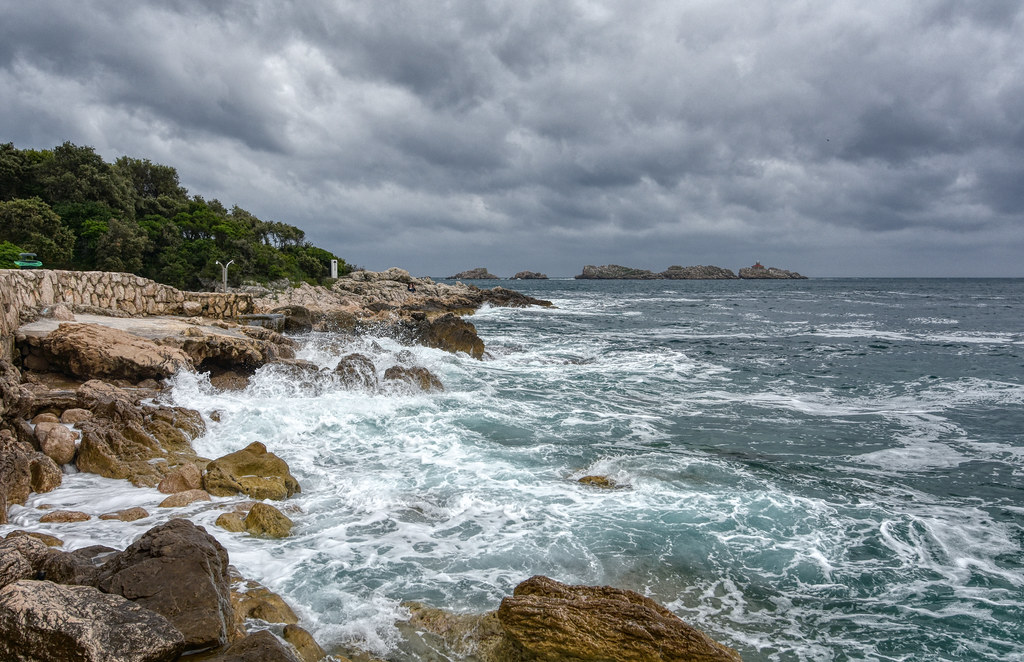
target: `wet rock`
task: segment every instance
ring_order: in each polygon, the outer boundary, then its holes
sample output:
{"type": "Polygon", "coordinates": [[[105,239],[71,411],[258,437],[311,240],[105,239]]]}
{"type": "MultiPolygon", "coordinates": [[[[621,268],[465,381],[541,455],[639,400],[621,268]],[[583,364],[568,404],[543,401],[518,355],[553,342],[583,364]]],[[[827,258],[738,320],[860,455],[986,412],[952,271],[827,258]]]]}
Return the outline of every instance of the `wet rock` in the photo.
{"type": "Polygon", "coordinates": [[[105,563],[99,571],[97,585],[102,591],[121,595],[164,616],[185,636],[185,650],[198,650],[226,643],[234,617],[230,601],[227,551],[202,528],[182,519],[174,519],[145,533],[122,553],[105,563]]]}
{"type": "Polygon", "coordinates": [[[158,506],[162,508],[183,507],[198,501],[210,501],[210,495],[205,491],[201,489],[192,489],[173,494],[162,501],[158,506]]]}
{"type": "Polygon", "coordinates": [[[164,477],[157,486],[158,491],[165,494],[173,494],[187,491],[200,489],[202,485],[202,477],[201,472],[195,464],[189,463],[182,465],[164,477]]]}
{"type": "Polygon", "coordinates": [[[353,353],[342,357],[334,370],[335,374],[339,377],[344,385],[351,388],[360,388],[368,390],[375,390],[378,384],[376,368],[372,360],[363,354],[353,353]]]}
{"type": "Polygon", "coordinates": [[[255,536],[274,538],[283,538],[289,535],[293,526],[293,522],[276,508],[265,503],[255,503],[244,520],[244,524],[246,531],[255,536]]]}
{"type": "Polygon", "coordinates": [[[484,351],[484,343],[478,336],[474,325],[451,313],[447,313],[433,320],[425,319],[411,319],[402,323],[413,341],[431,347],[455,353],[464,352],[477,359],[482,358],[484,351]]]}
{"type": "Polygon", "coordinates": [[[504,632],[533,660],[579,660],[637,662],[688,660],[704,662],[740,662],[737,651],[716,642],[653,601],[634,592],[605,586],[571,586],[537,575],[517,586],[512,597],[503,599],[497,613],[504,632]]]}
{"type": "Polygon", "coordinates": [[[410,367],[400,366],[392,366],[385,371],[384,376],[384,380],[389,381],[397,381],[409,384],[422,391],[443,391],[444,387],[440,380],[426,368],[417,366],[410,367]]]}
{"type": "Polygon", "coordinates": [[[210,662],[302,662],[290,648],[270,632],[265,630],[261,630],[249,635],[242,639],[233,643],[219,656],[210,662]]]}
{"type": "Polygon", "coordinates": [[[270,623],[296,624],[300,620],[288,604],[280,596],[256,581],[245,579],[232,568],[231,577],[231,599],[237,626],[241,629],[246,619],[257,619],[270,623]]]}
{"type": "Polygon", "coordinates": [[[549,301],[536,298],[525,295],[517,291],[501,287],[493,287],[495,288],[485,289],[480,291],[477,296],[481,304],[486,303],[498,307],[507,307],[520,308],[532,306],[549,307],[553,307],[553,303],[549,301]]]}
{"type": "Polygon", "coordinates": [[[397,624],[406,639],[422,638],[427,640],[427,647],[436,649],[439,645],[424,634],[434,635],[440,641],[440,646],[460,657],[471,657],[482,662],[525,662],[521,648],[509,639],[501,626],[495,611],[484,614],[458,614],[414,602],[407,602],[402,604],[410,613],[409,621],[397,624]]]}
{"type": "Polygon", "coordinates": [[[215,369],[210,371],[210,382],[213,387],[223,391],[244,391],[248,386],[249,380],[248,376],[239,373],[233,370],[217,370],[215,369]]]}
{"type": "Polygon", "coordinates": [[[45,493],[57,488],[62,484],[63,474],[60,468],[53,459],[41,453],[34,453],[29,461],[30,485],[32,491],[38,493],[45,493]]]}
{"type": "MultiPolygon", "coordinates": [[[[59,423],[60,419],[55,414],[47,412],[39,414],[32,418],[31,423],[37,426],[42,423],[59,423]]],[[[38,426],[37,429],[38,432],[38,426]]]]}
{"type": "Polygon", "coordinates": [[[129,522],[148,517],[149,515],[148,511],[141,507],[134,507],[109,513],[101,514],[98,519],[105,520],[115,520],[129,522]]]}
{"type": "MultiPolygon", "coordinates": [[[[278,334],[273,335],[282,342],[251,337],[208,332],[193,326],[186,331],[186,335],[169,337],[159,340],[162,345],[178,348],[186,354],[195,366],[202,370],[207,370],[212,366],[242,371],[250,373],[266,363],[295,356],[291,341],[286,340],[278,334]]],[[[257,327],[242,327],[246,329],[257,329],[257,327]]]]}
{"type": "Polygon", "coordinates": [[[297,481],[290,473],[286,462],[274,454],[267,451],[266,446],[260,442],[254,442],[245,448],[212,461],[207,467],[203,480],[203,488],[213,496],[230,496],[236,494],[245,494],[255,499],[284,499],[301,490],[297,481]]]}
{"type": "Polygon", "coordinates": [[[239,513],[235,512],[230,512],[219,515],[214,524],[228,531],[237,533],[245,531],[245,525],[243,516],[239,513]]]}
{"type": "Polygon", "coordinates": [[[16,440],[9,431],[1,431],[0,436],[0,524],[7,524],[7,510],[10,505],[24,503],[31,492],[31,477],[30,462],[36,452],[29,444],[16,440]]]}
{"type": "Polygon", "coordinates": [[[45,514],[38,520],[42,523],[70,523],[91,520],[91,515],[80,511],[64,510],[56,510],[45,514]]]}
{"type": "Polygon", "coordinates": [[[108,477],[129,480],[137,486],[155,486],[167,475],[182,465],[195,463],[197,458],[190,441],[206,429],[201,416],[197,411],[174,407],[140,404],[132,394],[107,384],[91,381],[79,388],[79,399],[94,413],[94,417],[79,424],[82,434],[76,462],[81,471],[95,473],[108,477]]]}
{"type": "Polygon", "coordinates": [[[189,357],[181,351],[117,329],[93,324],[64,323],[38,342],[42,357],[54,368],[83,379],[124,379],[134,383],[146,379],[162,379],[170,376],[181,370],[191,369],[193,365],[189,357]]]}
{"type": "Polygon", "coordinates": [[[0,589],[0,658],[13,661],[40,662],[56,660],[74,660],[84,662],[169,662],[178,658],[184,647],[183,635],[165,618],[120,596],[104,594],[92,587],[60,585],[44,581],[21,580],[0,589]]]}
{"type": "Polygon", "coordinates": [[[327,654],[322,647],[318,644],[310,633],[297,625],[289,624],[283,630],[283,638],[296,649],[302,662],[320,662],[327,654]]]}
{"type": "Polygon", "coordinates": [[[285,306],[276,308],[270,311],[272,314],[283,314],[285,317],[285,332],[308,332],[312,330],[314,324],[317,320],[308,307],[297,305],[285,306]]]}
{"type": "Polygon", "coordinates": [[[618,487],[618,483],[606,476],[594,475],[583,476],[577,481],[582,484],[605,489],[614,489],[618,487]]]}

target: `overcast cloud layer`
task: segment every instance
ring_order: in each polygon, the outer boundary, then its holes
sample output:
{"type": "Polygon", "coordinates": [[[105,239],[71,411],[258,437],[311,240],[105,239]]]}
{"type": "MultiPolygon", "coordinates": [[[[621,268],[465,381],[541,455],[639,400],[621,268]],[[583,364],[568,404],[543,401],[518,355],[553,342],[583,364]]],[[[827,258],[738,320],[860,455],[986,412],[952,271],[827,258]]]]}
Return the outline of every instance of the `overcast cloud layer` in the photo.
{"type": "Polygon", "coordinates": [[[525,269],[572,276],[586,264],[616,263],[657,270],[673,265],[713,264],[735,269],[758,261],[812,275],[1024,276],[1024,6],[1018,0],[859,2],[683,0],[641,2],[546,0],[419,2],[388,1],[82,2],[0,0],[0,142],[46,149],[67,141],[95,147],[109,161],[126,154],[176,167],[188,191],[304,228],[311,241],[369,269],[403,266],[415,274],[441,276],[479,265],[503,276],[525,269]]]}

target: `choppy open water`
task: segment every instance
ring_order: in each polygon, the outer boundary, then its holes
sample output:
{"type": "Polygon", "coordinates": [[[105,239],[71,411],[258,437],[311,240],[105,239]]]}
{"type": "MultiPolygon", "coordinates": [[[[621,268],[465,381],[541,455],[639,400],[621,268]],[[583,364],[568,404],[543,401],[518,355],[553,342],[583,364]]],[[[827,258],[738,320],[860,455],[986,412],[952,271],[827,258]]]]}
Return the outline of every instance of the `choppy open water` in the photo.
{"type": "MultiPolygon", "coordinates": [[[[260,440],[288,461],[304,492],[289,502],[297,533],[280,542],[221,531],[212,522],[234,499],[183,509],[225,544],[235,565],[288,598],[322,642],[355,644],[391,660],[424,659],[396,628],[408,599],[465,612],[490,610],[522,580],[539,573],[570,583],[609,584],[645,593],[741,653],[746,660],[1024,660],[1024,280],[813,280],[809,281],[523,281],[515,288],[556,302],[558,309],[484,309],[472,318],[491,355],[484,362],[383,339],[348,341],[320,333],[303,337],[300,356],[330,369],[348,351],[368,352],[381,370],[401,361],[425,365],[445,382],[445,393],[364,392],[292,382],[270,367],[261,371],[245,393],[217,393],[203,377],[178,377],[173,402],[222,416],[194,446],[212,458],[260,440]],[[584,474],[606,474],[629,488],[607,492],[575,483],[584,474]]],[[[164,495],[79,473],[55,493],[32,496],[29,506],[46,503],[97,513],[142,504],[154,514],[141,521],[39,525],[39,510],[13,507],[14,524],[60,535],[72,548],[99,541],[119,548],[171,514],[155,507],[164,495]]]]}

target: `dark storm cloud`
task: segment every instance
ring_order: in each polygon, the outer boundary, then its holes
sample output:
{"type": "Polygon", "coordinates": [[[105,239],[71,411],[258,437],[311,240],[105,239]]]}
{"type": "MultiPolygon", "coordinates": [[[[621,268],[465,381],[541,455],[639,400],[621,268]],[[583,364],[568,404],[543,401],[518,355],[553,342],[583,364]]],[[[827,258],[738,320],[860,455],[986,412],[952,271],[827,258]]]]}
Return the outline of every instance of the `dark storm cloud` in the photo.
{"type": "Polygon", "coordinates": [[[176,166],[191,191],[304,227],[310,239],[360,264],[379,269],[394,264],[435,275],[483,263],[501,274],[527,268],[569,275],[588,262],[614,261],[648,268],[714,262],[737,269],[757,258],[811,273],[922,273],[944,252],[962,273],[1020,274],[1012,248],[1024,249],[1024,81],[1024,14],[1018,2],[808,3],[653,2],[640,5],[600,1],[502,2],[187,2],[164,3],[60,2],[7,3],[0,27],[0,104],[6,136],[20,146],[49,147],[66,140],[93,145],[109,159],[125,153],[176,166]]]}

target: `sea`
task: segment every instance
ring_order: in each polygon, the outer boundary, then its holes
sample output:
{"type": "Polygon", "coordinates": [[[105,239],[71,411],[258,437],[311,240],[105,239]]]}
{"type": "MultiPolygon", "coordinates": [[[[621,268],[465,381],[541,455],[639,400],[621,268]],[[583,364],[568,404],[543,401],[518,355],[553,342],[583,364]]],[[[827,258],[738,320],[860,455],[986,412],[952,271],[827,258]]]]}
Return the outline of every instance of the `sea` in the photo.
{"type": "Polygon", "coordinates": [[[517,281],[511,287],[554,303],[555,308],[483,308],[470,318],[487,347],[484,360],[371,336],[352,338],[323,333],[298,335],[299,356],[324,368],[323,380],[302,381],[273,365],[260,369],[244,391],[217,391],[205,375],[179,374],[161,400],[201,411],[209,429],[193,446],[210,459],[259,441],[287,461],[303,492],[279,505],[296,524],[292,536],[277,541],[219,529],[213,521],[243,499],[223,497],[177,510],[158,508],[162,493],[87,474],[68,474],[62,488],[11,508],[12,526],[56,534],[71,548],[99,543],[122,549],[146,530],[174,516],[187,516],[217,537],[241,572],[284,596],[324,647],[344,646],[395,661],[457,659],[405,625],[410,600],[462,614],[493,610],[521,581],[538,574],[573,584],[608,585],[640,592],[752,661],[927,660],[1024,660],[1024,279],[816,279],[797,281],[517,281]],[[394,385],[369,391],[345,386],[327,376],[340,357],[355,351],[371,357],[380,373],[394,364],[425,366],[442,380],[444,392],[414,392],[394,385]],[[132,506],[144,506],[152,515],[136,522],[39,523],[42,504],[97,514],[132,506]],[[618,487],[608,490],[577,482],[588,475],[608,476],[618,487]]]}

